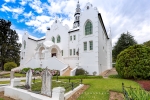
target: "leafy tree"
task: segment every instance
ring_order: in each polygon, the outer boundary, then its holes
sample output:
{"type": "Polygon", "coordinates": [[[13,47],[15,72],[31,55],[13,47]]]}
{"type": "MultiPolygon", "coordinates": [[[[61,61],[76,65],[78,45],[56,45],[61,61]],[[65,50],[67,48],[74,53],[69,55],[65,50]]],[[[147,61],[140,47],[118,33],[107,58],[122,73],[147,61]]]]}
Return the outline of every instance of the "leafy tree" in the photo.
{"type": "Polygon", "coordinates": [[[148,41],[143,43],[144,45],[150,47],[150,40],[148,41]]]}
{"type": "Polygon", "coordinates": [[[130,46],[130,47],[124,50],[117,56],[116,65],[116,70],[118,73],[118,75],[124,78],[137,79],[150,79],[150,48],[142,45],[133,45],[135,46],[130,46]]]}
{"type": "Polygon", "coordinates": [[[113,48],[112,54],[113,58],[114,63],[115,62],[117,58],[117,55],[122,51],[130,46],[137,44],[137,43],[134,39],[132,35],[128,32],[126,33],[121,34],[121,35],[117,42],[113,48]]]}
{"type": "Polygon", "coordinates": [[[4,67],[4,64],[8,62],[14,62],[18,65],[19,65],[20,59],[20,49],[21,45],[22,44],[18,43],[17,42],[19,38],[18,35],[15,30],[13,30],[10,28],[11,24],[11,22],[9,21],[3,20],[5,19],[0,19],[0,68],[1,66],[3,71],[4,67]]]}

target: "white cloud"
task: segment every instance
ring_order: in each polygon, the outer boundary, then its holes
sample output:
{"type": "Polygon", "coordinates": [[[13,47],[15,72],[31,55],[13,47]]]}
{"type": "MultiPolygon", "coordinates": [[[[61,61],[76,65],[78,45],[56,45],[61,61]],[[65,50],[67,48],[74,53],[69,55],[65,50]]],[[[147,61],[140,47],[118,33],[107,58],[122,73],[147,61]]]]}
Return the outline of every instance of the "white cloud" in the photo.
{"type": "Polygon", "coordinates": [[[41,13],[43,12],[42,3],[40,0],[34,0],[34,1],[29,3],[29,6],[33,9],[36,11],[34,12],[41,13]]]}
{"type": "Polygon", "coordinates": [[[3,0],[6,2],[11,2],[15,3],[16,0],[3,0]]]}
{"type": "Polygon", "coordinates": [[[2,8],[0,8],[1,11],[5,12],[6,11],[19,14],[23,13],[24,9],[25,8],[20,7],[19,9],[19,7],[15,8],[10,7],[5,5],[4,3],[2,6],[2,8]]]}
{"type": "Polygon", "coordinates": [[[33,14],[31,10],[29,13],[26,13],[26,12],[23,14],[25,18],[29,18],[29,17],[33,16],[33,14]]]}
{"type": "Polygon", "coordinates": [[[27,4],[27,0],[21,0],[21,2],[18,2],[23,6],[25,6],[27,4]]]}

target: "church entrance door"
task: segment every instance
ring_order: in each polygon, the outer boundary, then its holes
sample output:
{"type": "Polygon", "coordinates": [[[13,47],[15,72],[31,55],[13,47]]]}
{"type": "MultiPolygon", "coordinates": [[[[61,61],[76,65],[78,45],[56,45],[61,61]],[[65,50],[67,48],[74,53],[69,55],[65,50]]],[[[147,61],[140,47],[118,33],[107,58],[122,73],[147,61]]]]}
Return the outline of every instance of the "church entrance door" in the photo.
{"type": "Polygon", "coordinates": [[[56,53],[52,53],[51,57],[55,56],[56,58],[56,53]]]}
{"type": "Polygon", "coordinates": [[[56,48],[52,48],[51,53],[51,57],[55,56],[56,58],[58,53],[56,48]]]}

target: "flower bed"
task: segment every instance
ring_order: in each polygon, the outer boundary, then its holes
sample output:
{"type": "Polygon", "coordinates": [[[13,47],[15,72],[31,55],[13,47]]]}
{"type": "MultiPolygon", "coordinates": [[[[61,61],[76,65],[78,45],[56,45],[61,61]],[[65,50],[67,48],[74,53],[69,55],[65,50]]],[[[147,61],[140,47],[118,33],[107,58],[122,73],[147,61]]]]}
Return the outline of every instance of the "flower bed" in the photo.
{"type": "Polygon", "coordinates": [[[141,87],[148,91],[150,91],[150,80],[138,80],[140,81],[135,81],[138,82],[141,86],[141,87]]]}

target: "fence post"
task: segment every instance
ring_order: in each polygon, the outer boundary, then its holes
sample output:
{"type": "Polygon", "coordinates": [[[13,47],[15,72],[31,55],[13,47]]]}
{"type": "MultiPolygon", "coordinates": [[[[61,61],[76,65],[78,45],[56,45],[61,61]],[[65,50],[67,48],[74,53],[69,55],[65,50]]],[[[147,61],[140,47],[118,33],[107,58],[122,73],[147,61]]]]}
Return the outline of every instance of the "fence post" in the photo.
{"type": "Polygon", "coordinates": [[[72,81],[71,87],[72,85],[72,91],[74,88],[73,82],[72,81]]]}
{"type": "Polygon", "coordinates": [[[69,84],[70,82],[70,77],[69,79],[69,84]]]}
{"type": "Polygon", "coordinates": [[[56,80],[58,81],[58,76],[57,74],[56,80]]]}
{"type": "Polygon", "coordinates": [[[82,84],[82,78],[80,81],[80,84],[82,84]]]}
{"type": "Polygon", "coordinates": [[[35,76],[33,80],[34,80],[34,84],[35,82],[35,76]]]}

